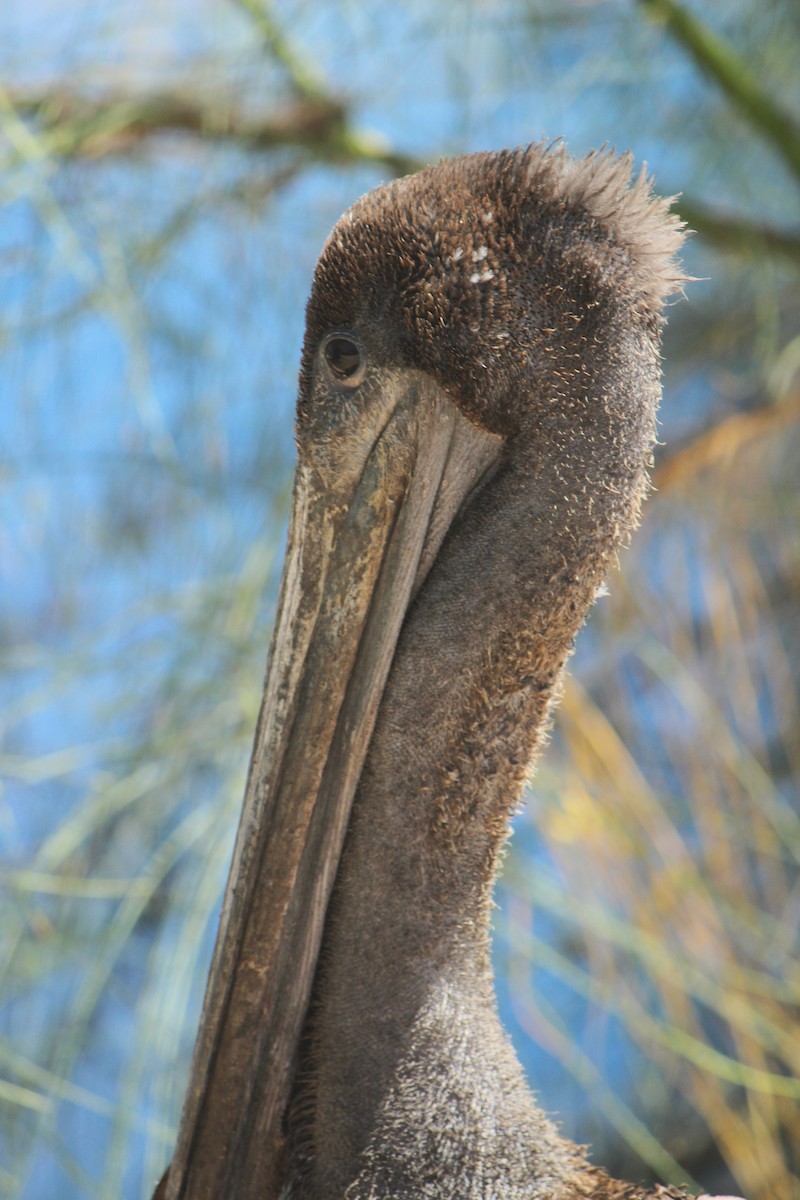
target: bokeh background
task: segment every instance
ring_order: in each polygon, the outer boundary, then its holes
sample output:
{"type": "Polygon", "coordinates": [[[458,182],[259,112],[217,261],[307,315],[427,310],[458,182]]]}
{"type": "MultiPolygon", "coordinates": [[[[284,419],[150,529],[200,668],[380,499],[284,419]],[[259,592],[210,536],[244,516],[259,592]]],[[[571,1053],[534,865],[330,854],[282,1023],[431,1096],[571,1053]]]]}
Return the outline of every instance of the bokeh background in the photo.
{"type": "Polygon", "coordinates": [[[687,248],[688,298],[672,308],[665,346],[665,396],[653,495],[641,529],[579,641],[550,747],[531,784],[498,892],[494,947],[502,1012],[543,1106],[615,1173],[740,1191],[751,1200],[800,1198],[800,738],[798,734],[800,614],[800,6],[792,0],[260,0],[4,0],[0,6],[0,983],[0,1195],[28,1200],[146,1199],[170,1154],[239,806],[268,645],[292,471],[292,413],[305,299],[315,259],[335,218],[364,189],[439,156],[563,135],[575,154],[606,143],[635,151],[696,232],[687,248]]]}

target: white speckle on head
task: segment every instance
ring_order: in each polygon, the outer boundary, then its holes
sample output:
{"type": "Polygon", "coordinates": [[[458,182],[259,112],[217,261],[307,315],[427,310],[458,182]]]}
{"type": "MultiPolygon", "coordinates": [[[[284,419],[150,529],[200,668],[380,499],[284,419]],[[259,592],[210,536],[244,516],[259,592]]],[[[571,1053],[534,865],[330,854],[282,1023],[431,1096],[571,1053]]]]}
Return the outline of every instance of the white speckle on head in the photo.
{"type": "Polygon", "coordinates": [[[470,277],[470,283],[475,284],[480,282],[481,276],[479,272],[474,272],[470,277]]]}
{"type": "Polygon", "coordinates": [[[473,262],[479,262],[486,258],[488,254],[488,248],[484,245],[475,250],[472,255],[473,262]]]}
{"type": "Polygon", "coordinates": [[[494,272],[489,269],[485,269],[480,277],[481,282],[486,282],[494,278],[494,272]]]}
{"type": "Polygon", "coordinates": [[[453,253],[452,257],[454,261],[458,261],[463,257],[464,251],[462,247],[457,247],[453,253]]]}
{"type": "Polygon", "coordinates": [[[494,214],[492,210],[488,210],[481,214],[482,223],[486,225],[490,224],[493,220],[494,214]]]}

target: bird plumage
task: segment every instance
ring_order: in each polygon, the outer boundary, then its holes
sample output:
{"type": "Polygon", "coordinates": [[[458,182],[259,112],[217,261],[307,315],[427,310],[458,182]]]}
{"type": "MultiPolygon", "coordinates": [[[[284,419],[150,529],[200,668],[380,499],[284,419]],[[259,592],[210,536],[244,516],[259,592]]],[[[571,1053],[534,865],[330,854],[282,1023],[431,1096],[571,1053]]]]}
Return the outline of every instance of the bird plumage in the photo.
{"type": "Polygon", "coordinates": [[[681,1190],[624,1185],[593,1166],[538,1108],[497,1015],[489,948],[491,896],[498,857],[530,765],[541,747],[575,636],[639,514],[654,439],[664,301],[680,284],[680,223],[627,158],[601,153],[573,160],[560,145],[449,160],[368,194],[338,221],[319,259],[308,306],[296,424],[298,466],[279,609],[245,800],[175,1156],[161,1192],[174,1200],[462,1200],[681,1200],[681,1190]]]}
{"type": "Polygon", "coordinates": [[[496,461],[458,513],[403,625],[360,783],[330,905],[289,1121],[292,1163],[286,1195],[303,1199],[398,1200],[412,1197],[521,1200],[633,1200],[684,1195],[668,1188],[646,1193],[597,1172],[538,1110],[496,1013],[488,946],[489,906],[497,856],[529,767],[542,739],[574,636],[637,516],[645,490],[660,388],[659,344],[664,299],[682,283],[675,257],[682,227],[642,175],[631,183],[631,160],[604,153],[573,160],[559,147],[475,155],[443,163],[363,197],[336,225],[320,258],[309,303],[298,409],[298,449],[358,437],[360,418],[390,376],[406,373],[429,379],[471,424],[500,440],[496,461]],[[344,330],[362,345],[368,366],[363,385],[339,399],[319,363],[319,345],[331,330],[344,330]]]}

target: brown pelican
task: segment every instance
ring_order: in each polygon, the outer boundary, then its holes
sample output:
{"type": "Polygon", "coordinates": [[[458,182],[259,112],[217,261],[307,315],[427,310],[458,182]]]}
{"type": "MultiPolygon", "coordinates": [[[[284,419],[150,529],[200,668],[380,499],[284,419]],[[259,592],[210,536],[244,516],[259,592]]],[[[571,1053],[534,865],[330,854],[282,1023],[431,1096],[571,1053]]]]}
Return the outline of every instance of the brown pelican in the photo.
{"type": "Polygon", "coordinates": [[[298,461],[287,563],[246,799],[177,1149],[165,1193],[174,1200],[417,1200],[615,1200],[686,1195],[673,1187],[647,1191],[612,1180],[561,1135],[537,1107],[497,1016],[489,954],[489,912],[497,861],[530,764],[540,747],[573,640],[639,514],[654,437],[663,302],[682,280],[674,261],[681,225],[642,175],[631,182],[631,159],[600,152],[576,161],[560,148],[536,147],[451,160],[362,197],[337,223],[318,262],[308,307],[297,416],[298,461]]]}

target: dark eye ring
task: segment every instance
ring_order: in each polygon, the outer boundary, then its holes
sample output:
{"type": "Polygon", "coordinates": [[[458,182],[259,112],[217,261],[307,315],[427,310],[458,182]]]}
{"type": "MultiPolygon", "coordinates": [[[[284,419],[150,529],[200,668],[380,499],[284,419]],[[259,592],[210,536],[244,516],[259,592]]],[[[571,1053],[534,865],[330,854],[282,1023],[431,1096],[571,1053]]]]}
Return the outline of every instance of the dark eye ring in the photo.
{"type": "Polygon", "coordinates": [[[346,334],[337,333],[329,336],[324,345],[324,357],[329,369],[339,383],[349,388],[355,388],[361,383],[365,371],[366,363],[364,352],[356,341],[346,334]]]}

